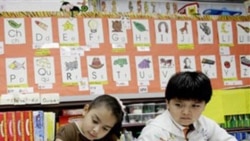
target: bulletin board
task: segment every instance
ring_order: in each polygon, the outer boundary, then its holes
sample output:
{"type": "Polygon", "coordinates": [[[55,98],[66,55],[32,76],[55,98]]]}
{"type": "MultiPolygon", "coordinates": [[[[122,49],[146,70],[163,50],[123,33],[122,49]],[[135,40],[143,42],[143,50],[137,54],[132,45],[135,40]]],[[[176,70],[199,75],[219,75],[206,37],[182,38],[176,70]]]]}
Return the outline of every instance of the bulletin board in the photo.
{"type": "Polygon", "coordinates": [[[213,89],[223,89],[229,87],[245,86],[250,85],[250,42],[249,38],[250,16],[239,16],[235,17],[225,16],[213,17],[209,16],[193,17],[169,15],[117,14],[85,13],[72,17],[72,13],[46,12],[2,12],[0,18],[0,64],[2,68],[0,72],[0,84],[1,82],[0,94],[4,94],[14,92],[27,93],[31,92],[42,93],[58,93],[62,96],[74,96],[96,94],[101,93],[116,94],[158,93],[163,91],[171,75],[180,71],[202,71],[208,75],[212,83],[213,89]],[[91,30],[90,25],[101,25],[92,30],[99,30],[98,34],[91,30]],[[48,40],[42,38],[46,37],[41,35],[48,35],[48,40]],[[93,19],[96,23],[91,23],[93,19]],[[74,38],[78,36],[78,40],[74,38]]]}

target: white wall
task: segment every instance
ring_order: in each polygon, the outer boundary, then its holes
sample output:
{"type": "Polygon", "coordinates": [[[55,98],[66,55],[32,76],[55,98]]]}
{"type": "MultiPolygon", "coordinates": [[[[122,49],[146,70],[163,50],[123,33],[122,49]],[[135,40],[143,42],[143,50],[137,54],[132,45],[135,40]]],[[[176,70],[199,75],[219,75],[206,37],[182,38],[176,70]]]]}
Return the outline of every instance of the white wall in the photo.
{"type": "MultiPolygon", "coordinates": [[[[3,11],[59,11],[61,5],[63,0],[4,0],[0,0],[0,12],[3,11]]],[[[226,8],[232,10],[241,11],[244,16],[245,12],[244,4],[242,3],[221,3],[203,2],[199,2],[199,12],[201,15],[203,11],[210,8],[219,9],[226,8]]],[[[117,0],[117,8],[119,12],[128,12],[128,1],[130,0],[117,0]]],[[[165,7],[166,1],[167,0],[155,0],[153,1],[157,2],[156,7],[156,12],[159,13],[165,13],[166,11],[165,7]]],[[[169,0],[170,3],[174,2],[174,1],[178,3],[178,8],[180,8],[186,4],[192,2],[182,1],[169,0]]],[[[80,7],[81,5],[77,3],[84,1],[82,0],[64,0],[69,2],[75,5],[80,7]]],[[[111,5],[112,0],[104,0],[106,3],[108,12],[111,12],[111,8],[112,4],[111,5]]],[[[142,0],[142,9],[143,7],[143,3],[146,1],[149,3],[149,11],[152,11],[152,8],[150,4],[153,0],[146,0],[142,0]]],[[[137,5],[136,4],[136,0],[131,0],[133,3],[134,10],[136,10],[137,5]]],[[[91,3],[92,0],[88,0],[90,10],[92,10],[91,3]]]]}

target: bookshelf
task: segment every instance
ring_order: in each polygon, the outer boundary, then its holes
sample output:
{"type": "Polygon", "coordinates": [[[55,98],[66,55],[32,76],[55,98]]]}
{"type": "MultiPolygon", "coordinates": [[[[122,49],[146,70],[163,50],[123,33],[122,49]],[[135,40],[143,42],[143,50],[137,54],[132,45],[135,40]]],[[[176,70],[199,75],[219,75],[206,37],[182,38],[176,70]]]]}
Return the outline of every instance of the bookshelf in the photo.
{"type": "MultiPolygon", "coordinates": [[[[65,98],[63,101],[58,104],[43,105],[39,104],[25,105],[2,105],[0,106],[0,110],[1,112],[14,111],[36,110],[40,110],[50,112],[54,112],[56,115],[56,119],[57,123],[59,120],[59,116],[63,115],[62,114],[62,110],[69,109],[76,109],[83,108],[83,106],[91,101],[91,98],[89,97],[84,99],[86,99],[87,100],[71,101],[67,101],[65,98]]],[[[125,98],[122,96],[120,96],[124,98],[121,98],[121,99],[126,106],[130,104],[145,103],[161,103],[165,102],[164,97],[163,99],[162,95],[158,95],[155,97],[149,96],[138,98],[129,97],[125,98]]],[[[124,123],[123,126],[123,130],[131,131],[133,136],[136,137],[138,137],[141,131],[145,125],[145,123],[124,123]]],[[[250,132],[250,127],[243,127],[241,128],[226,128],[227,131],[232,134],[239,132],[250,132]]]]}

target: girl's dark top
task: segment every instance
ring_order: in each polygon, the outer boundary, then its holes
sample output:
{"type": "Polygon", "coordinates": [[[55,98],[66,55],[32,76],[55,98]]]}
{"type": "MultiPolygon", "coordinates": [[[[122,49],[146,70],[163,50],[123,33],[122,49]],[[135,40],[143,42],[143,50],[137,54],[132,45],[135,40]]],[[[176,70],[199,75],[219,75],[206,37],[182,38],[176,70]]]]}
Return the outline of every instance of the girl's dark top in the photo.
{"type": "Polygon", "coordinates": [[[59,139],[63,140],[64,141],[90,141],[82,135],[80,131],[75,122],[73,122],[68,124],[67,124],[59,128],[58,132],[57,130],[56,138],[59,139]]]}
{"type": "MultiPolygon", "coordinates": [[[[91,141],[89,140],[85,137],[83,136],[81,132],[77,126],[75,122],[73,122],[68,124],[67,124],[59,128],[56,135],[56,139],[61,139],[63,141],[91,141]]],[[[109,136],[99,140],[94,140],[97,141],[118,141],[117,137],[114,135],[109,135],[109,136]]]]}

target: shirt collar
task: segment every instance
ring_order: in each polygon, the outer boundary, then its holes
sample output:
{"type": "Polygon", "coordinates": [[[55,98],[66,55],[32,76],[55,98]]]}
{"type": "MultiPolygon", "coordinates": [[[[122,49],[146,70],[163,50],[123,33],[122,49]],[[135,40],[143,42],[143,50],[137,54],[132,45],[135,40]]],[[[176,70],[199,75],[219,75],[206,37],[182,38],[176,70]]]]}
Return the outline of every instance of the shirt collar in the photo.
{"type": "MultiPolygon", "coordinates": [[[[183,131],[184,128],[187,128],[177,123],[171,115],[168,110],[167,110],[170,118],[173,123],[179,130],[183,131]]],[[[193,131],[195,128],[194,124],[196,124],[194,123],[190,125],[189,126],[189,131],[193,131]]]]}
{"type": "Polygon", "coordinates": [[[77,134],[79,134],[79,138],[83,141],[89,141],[84,135],[81,129],[80,128],[79,124],[77,123],[79,122],[74,121],[76,122],[74,122],[77,128],[78,129],[77,134]]]}
{"type": "Polygon", "coordinates": [[[79,133],[83,136],[84,136],[84,134],[81,129],[77,122],[76,121],[74,122],[78,129],[79,133]]]}

